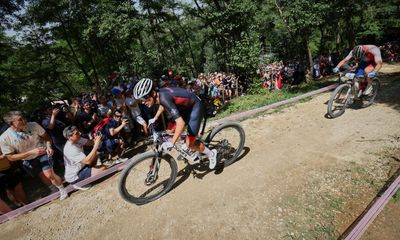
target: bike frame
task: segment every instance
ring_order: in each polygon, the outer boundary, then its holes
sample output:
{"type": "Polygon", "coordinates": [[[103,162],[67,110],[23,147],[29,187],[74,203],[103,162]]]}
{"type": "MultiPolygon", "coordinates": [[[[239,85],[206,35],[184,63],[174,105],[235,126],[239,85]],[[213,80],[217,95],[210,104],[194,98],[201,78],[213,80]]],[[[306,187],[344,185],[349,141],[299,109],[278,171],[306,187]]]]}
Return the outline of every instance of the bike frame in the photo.
{"type": "MultiPolygon", "coordinates": [[[[159,132],[156,131],[152,123],[149,127],[149,129],[152,135],[153,141],[153,150],[156,154],[156,157],[153,162],[149,173],[148,178],[152,177],[157,176],[160,165],[160,157],[163,153],[164,151],[161,146],[163,142],[169,141],[170,136],[168,137],[164,136],[159,132]]],[[[174,149],[187,161],[191,160],[190,155],[178,145],[174,145],[174,149]]],[[[202,129],[200,134],[197,140],[204,144],[207,145],[202,138],[205,130],[207,119],[206,115],[204,118],[202,129]]],[[[186,135],[181,135],[184,136],[186,135]]]]}

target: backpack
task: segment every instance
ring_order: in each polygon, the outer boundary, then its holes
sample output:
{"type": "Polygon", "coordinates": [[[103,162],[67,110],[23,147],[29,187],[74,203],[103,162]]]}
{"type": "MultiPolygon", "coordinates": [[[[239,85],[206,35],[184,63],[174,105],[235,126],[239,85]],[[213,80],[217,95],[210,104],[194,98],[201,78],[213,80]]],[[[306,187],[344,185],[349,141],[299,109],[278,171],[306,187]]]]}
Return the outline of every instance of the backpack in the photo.
{"type": "Polygon", "coordinates": [[[99,123],[97,123],[95,127],[93,129],[93,133],[94,137],[99,133],[103,134],[103,130],[106,125],[113,120],[111,119],[113,118],[104,118],[102,119],[101,119],[99,123]]]}

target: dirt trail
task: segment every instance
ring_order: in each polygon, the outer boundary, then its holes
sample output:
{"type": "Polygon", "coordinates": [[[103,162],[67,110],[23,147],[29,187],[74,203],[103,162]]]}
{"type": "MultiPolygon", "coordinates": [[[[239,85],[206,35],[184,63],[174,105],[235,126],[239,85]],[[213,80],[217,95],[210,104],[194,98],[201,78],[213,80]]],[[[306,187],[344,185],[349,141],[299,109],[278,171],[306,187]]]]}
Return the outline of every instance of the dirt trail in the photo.
{"type": "MultiPolygon", "coordinates": [[[[389,177],[400,166],[393,158],[400,146],[400,65],[386,65],[383,71],[390,75],[382,75],[382,89],[375,105],[365,109],[348,109],[343,116],[336,119],[325,119],[326,105],[330,93],[321,94],[306,102],[296,104],[287,108],[243,121],[242,124],[246,132],[246,151],[243,158],[220,173],[197,171],[196,178],[191,172],[183,174],[181,184],[159,200],[140,207],[126,203],[119,197],[116,186],[118,174],[101,182],[87,191],[74,193],[64,201],[55,201],[36,210],[0,225],[1,239],[212,239],[336,239],[356,218],[376,195],[389,177]]],[[[387,217],[378,220],[372,228],[380,230],[379,239],[400,239],[400,232],[397,227],[398,215],[400,205],[391,203],[392,211],[382,213],[387,217]],[[383,221],[397,222],[389,226],[383,221]]],[[[372,232],[367,232],[364,239],[376,239],[372,232]]],[[[186,168],[184,164],[179,162],[180,169],[186,168]]]]}

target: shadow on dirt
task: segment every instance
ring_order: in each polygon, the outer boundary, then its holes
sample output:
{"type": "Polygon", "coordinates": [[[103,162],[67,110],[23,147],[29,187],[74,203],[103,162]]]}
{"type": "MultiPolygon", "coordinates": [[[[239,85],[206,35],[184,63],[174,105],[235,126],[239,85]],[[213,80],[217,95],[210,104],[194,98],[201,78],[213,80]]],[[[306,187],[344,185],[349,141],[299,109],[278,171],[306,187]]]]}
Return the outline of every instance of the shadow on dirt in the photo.
{"type": "MultiPolygon", "coordinates": [[[[191,174],[194,178],[202,179],[208,174],[214,172],[214,174],[221,174],[223,171],[225,167],[223,166],[217,166],[215,170],[210,170],[206,164],[202,163],[198,163],[193,165],[187,164],[186,167],[179,171],[178,174],[177,179],[173,185],[170,191],[171,191],[180,185],[190,177],[191,174]]],[[[236,161],[231,164],[230,166],[231,166],[242,159],[250,152],[250,148],[248,147],[244,147],[242,152],[236,160],[236,161]]]]}

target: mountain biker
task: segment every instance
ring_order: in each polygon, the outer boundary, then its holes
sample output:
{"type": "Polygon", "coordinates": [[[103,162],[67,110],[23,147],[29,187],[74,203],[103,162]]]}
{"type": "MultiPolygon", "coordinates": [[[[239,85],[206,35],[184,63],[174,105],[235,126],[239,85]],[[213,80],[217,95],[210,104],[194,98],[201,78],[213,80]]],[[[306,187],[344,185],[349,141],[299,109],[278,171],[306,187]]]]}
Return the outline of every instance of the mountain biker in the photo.
{"type": "Polygon", "coordinates": [[[362,75],[366,75],[367,77],[368,84],[363,94],[367,95],[371,94],[372,90],[372,79],[377,76],[378,73],[381,68],[383,63],[380,50],[377,46],[373,45],[356,45],[350,52],[343,60],[339,62],[337,66],[332,70],[336,74],[339,70],[339,68],[353,58],[354,58],[357,63],[357,68],[355,72],[356,76],[362,75]]]}
{"type": "Polygon", "coordinates": [[[207,155],[209,159],[209,168],[214,169],[216,165],[217,151],[216,149],[211,150],[202,143],[196,140],[204,114],[204,110],[202,102],[196,95],[182,88],[167,87],[156,90],[153,85],[153,81],[149,79],[141,79],[136,85],[133,91],[134,98],[140,100],[145,105],[150,108],[155,104],[160,104],[159,109],[154,117],[149,120],[149,126],[156,121],[164,110],[165,110],[169,113],[176,124],[176,128],[172,140],[165,142],[161,145],[164,150],[170,150],[180,138],[187,123],[187,127],[186,146],[190,149],[192,149],[207,155]]]}

